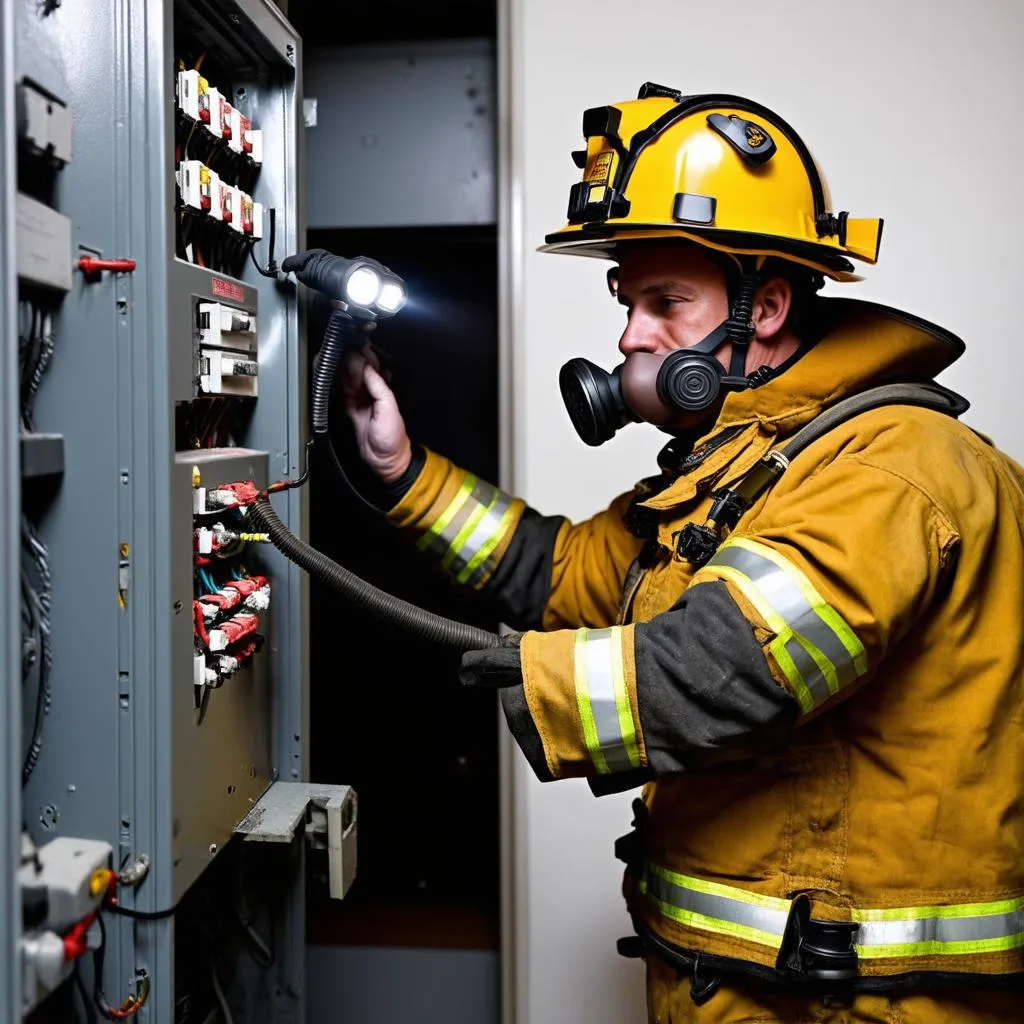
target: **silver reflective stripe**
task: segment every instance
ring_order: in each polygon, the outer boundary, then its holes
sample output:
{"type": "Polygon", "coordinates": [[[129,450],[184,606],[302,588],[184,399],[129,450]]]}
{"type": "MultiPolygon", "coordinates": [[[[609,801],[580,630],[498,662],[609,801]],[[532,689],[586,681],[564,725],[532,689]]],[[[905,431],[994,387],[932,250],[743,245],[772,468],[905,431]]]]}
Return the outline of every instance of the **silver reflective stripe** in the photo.
{"type": "MultiPolygon", "coordinates": [[[[779,949],[788,918],[788,901],[774,901],[786,908],[760,905],[728,896],[714,890],[726,888],[705,883],[699,889],[678,884],[660,870],[648,870],[646,892],[662,904],[685,913],[687,919],[682,922],[694,927],[736,935],[779,949]],[[699,915],[695,920],[691,915],[699,915]]],[[[700,884],[693,878],[693,884],[700,884]]],[[[673,876],[681,879],[686,876],[673,876]]]]}
{"type": "Polygon", "coordinates": [[[831,696],[827,680],[820,668],[803,645],[793,636],[785,640],[784,647],[794,662],[811,695],[814,708],[823,703],[831,696]]]}
{"type": "Polygon", "coordinates": [[[622,627],[612,627],[599,630],[579,629],[576,635],[574,654],[574,679],[582,729],[591,758],[599,773],[627,771],[640,765],[639,752],[632,712],[625,680],[622,646],[622,627]]]}
{"type": "Polygon", "coordinates": [[[823,622],[811,607],[789,574],[767,558],[739,545],[724,545],[712,559],[710,564],[723,564],[731,566],[743,573],[753,582],[795,633],[807,639],[832,662],[836,669],[840,688],[857,678],[852,658],[832,629],[823,622]]]}
{"type": "Polygon", "coordinates": [[[860,921],[857,944],[864,947],[926,943],[970,943],[1004,938],[1024,933],[1024,910],[1018,910],[981,916],[944,916],[902,920],[860,921]]]}
{"type": "Polygon", "coordinates": [[[484,481],[476,480],[467,497],[457,495],[452,504],[457,502],[458,506],[451,517],[433,539],[429,546],[429,550],[442,559],[448,557],[452,546],[471,518],[482,507],[487,507],[497,494],[497,488],[484,481]]]}
{"type": "Polygon", "coordinates": [[[511,514],[514,499],[494,486],[468,473],[457,493],[418,542],[419,549],[430,551],[441,560],[442,567],[454,576],[459,583],[480,587],[494,568],[493,554],[508,531],[514,518],[511,514]]]}
{"type": "MultiPolygon", "coordinates": [[[[1005,951],[1024,947],[1024,897],[993,902],[885,909],[850,909],[850,919],[859,926],[854,940],[857,954],[866,959],[893,959],[935,955],[957,956],[1005,951]]],[[[778,950],[792,903],[787,899],[765,896],[736,887],[691,877],[648,863],[641,887],[661,915],[693,929],[745,939],[778,950]]],[[[829,917],[814,915],[825,922],[829,917]]]]}
{"type": "Polygon", "coordinates": [[[793,681],[799,688],[801,681],[809,694],[811,708],[816,707],[866,672],[867,664],[862,644],[837,611],[824,601],[804,574],[773,549],[746,538],[736,538],[724,544],[708,563],[709,567],[720,566],[740,575],[739,583],[745,590],[752,585],[757,591],[755,604],[770,609],[770,628],[782,629],[780,642],[799,674],[799,679],[793,681]]]}
{"type": "MultiPolygon", "coordinates": [[[[494,539],[502,525],[503,518],[511,506],[513,498],[498,490],[496,498],[485,513],[454,559],[450,570],[457,575],[461,575],[486,544],[494,539]]],[[[478,574],[483,567],[474,567],[474,575],[478,574]]]]}

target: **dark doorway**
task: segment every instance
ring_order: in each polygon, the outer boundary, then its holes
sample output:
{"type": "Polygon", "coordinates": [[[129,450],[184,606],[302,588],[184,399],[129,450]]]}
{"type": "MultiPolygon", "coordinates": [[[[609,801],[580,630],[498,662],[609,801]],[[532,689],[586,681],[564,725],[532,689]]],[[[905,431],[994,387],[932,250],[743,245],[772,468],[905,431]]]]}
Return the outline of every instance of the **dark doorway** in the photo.
{"type": "MultiPolygon", "coordinates": [[[[342,905],[311,905],[310,940],[337,944],[498,948],[499,836],[497,765],[497,714],[493,694],[464,691],[457,679],[459,654],[429,645],[356,611],[314,583],[311,595],[311,656],[312,778],[353,784],[359,796],[359,870],[352,892],[342,905]]],[[[393,386],[411,438],[486,479],[497,480],[497,239],[494,227],[310,231],[308,243],[343,255],[371,255],[405,278],[411,301],[399,316],[378,328],[375,342],[390,357],[393,386]]],[[[457,592],[378,514],[366,508],[324,464],[312,480],[312,544],[358,574],[397,595],[442,614],[495,629],[470,598],[457,592]]],[[[357,484],[362,470],[341,399],[335,398],[331,418],[334,444],[357,484]]],[[[311,316],[311,344],[318,335],[316,318],[311,316]]]]}

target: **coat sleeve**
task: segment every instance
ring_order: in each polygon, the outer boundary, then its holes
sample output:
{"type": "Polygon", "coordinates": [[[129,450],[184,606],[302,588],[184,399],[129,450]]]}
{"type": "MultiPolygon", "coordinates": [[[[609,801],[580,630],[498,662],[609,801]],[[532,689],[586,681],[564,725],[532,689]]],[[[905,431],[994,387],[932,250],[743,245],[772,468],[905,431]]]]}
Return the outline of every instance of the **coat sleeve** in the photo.
{"type": "Polygon", "coordinates": [[[960,537],[923,489],[891,470],[852,455],[839,458],[786,493],[775,494],[743,521],[670,609],[645,623],[600,630],[581,629],[525,634],[521,643],[522,685],[503,691],[503,705],[512,730],[540,778],[621,776],[631,784],[648,777],[784,746],[802,721],[826,710],[867,682],[890,651],[929,608],[951,567],[960,537]]]}
{"type": "Polygon", "coordinates": [[[642,543],[628,533],[622,519],[633,493],[624,494],[597,516],[575,525],[563,517],[541,515],[516,498],[424,448],[418,474],[388,513],[390,521],[409,535],[413,541],[456,584],[473,590],[494,607],[497,618],[516,629],[549,629],[569,625],[605,626],[615,620],[626,573],[642,543]]]}

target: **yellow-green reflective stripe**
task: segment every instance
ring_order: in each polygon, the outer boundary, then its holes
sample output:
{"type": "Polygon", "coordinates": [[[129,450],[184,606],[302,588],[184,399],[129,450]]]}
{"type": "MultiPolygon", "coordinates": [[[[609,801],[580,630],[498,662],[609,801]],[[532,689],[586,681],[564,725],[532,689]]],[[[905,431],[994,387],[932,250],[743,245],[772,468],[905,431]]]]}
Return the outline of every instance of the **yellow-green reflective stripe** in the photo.
{"type": "Polygon", "coordinates": [[[456,578],[459,583],[466,583],[493,547],[501,533],[512,504],[512,498],[498,490],[495,497],[471,534],[464,543],[459,553],[458,562],[465,563],[459,570],[456,578]]]}
{"type": "MultiPolygon", "coordinates": [[[[854,941],[858,955],[867,959],[905,958],[929,955],[962,955],[1010,950],[1024,946],[1024,897],[1017,899],[984,903],[902,908],[871,908],[851,910],[851,918],[860,926],[854,941]]],[[[778,949],[788,916],[790,901],[684,875],[650,863],[641,887],[664,916],[701,930],[742,937],[778,949]]]]}
{"type": "Polygon", "coordinates": [[[751,927],[708,917],[695,911],[683,910],[665,902],[648,892],[648,896],[662,915],[692,928],[736,937],[778,949],[781,943],[780,937],[751,927]]]}
{"type": "Polygon", "coordinates": [[[953,942],[929,941],[914,943],[873,946],[864,946],[857,944],[855,948],[859,956],[865,959],[892,959],[904,957],[947,955],[952,956],[1006,951],[1024,946],[1024,934],[1019,933],[1012,936],[984,940],[953,942]]]}
{"type": "Polygon", "coordinates": [[[621,738],[630,765],[635,768],[641,766],[632,711],[625,679],[621,627],[613,627],[608,630],[611,650],[610,655],[613,688],[621,738]]]}
{"type": "MultiPolygon", "coordinates": [[[[736,538],[723,545],[709,563],[718,571],[733,570],[730,578],[738,585],[777,635],[772,651],[777,657],[781,647],[796,668],[809,693],[802,694],[798,685],[795,694],[805,712],[819,705],[864,673],[867,665],[863,646],[839,614],[824,602],[805,575],[773,549],[745,538],[736,538]],[[813,702],[809,708],[806,703],[808,694],[813,702]]],[[[785,664],[779,663],[791,682],[795,682],[785,664]]]]}
{"type": "Polygon", "coordinates": [[[1024,910],[1024,897],[1019,898],[979,903],[939,906],[923,906],[882,909],[866,908],[853,909],[851,913],[853,920],[864,922],[896,920],[914,920],[933,917],[942,918],[973,917],[1008,914],[1024,910]]]}
{"type": "Polygon", "coordinates": [[[450,544],[442,559],[442,565],[445,569],[449,569],[455,559],[460,553],[464,545],[474,532],[478,524],[498,499],[498,493],[496,489],[487,504],[477,503],[470,513],[468,518],[450,544]]]}
{"type": "Polygon", "coordinates": [[[468,474],[453,499],[426,533],[418,540],[417,545],[420,550],[426,550],[440,536],[442,532],[466,501],[476,482],[476,477],[472,474],[468,474]]]}
{"type": "MultiPolygon", "coordinates": [[[[767,595],[790,624],[796,634],[805,637],[828,657],[841,673],[848,666],[853,670],[852,681],[867,671],[866,654],[860,640],[838,612],[823,599],[806,575],[775,549],[747,538],[737,537],[731,541],[732,546],[740,548],[756,558],[765,559],[775,567],[777,573],[765,572],[763,582],[766,587],[777,588],[778,602],[771,593],[767,595]],[[837,637],[848,658],[843,658],[839,650],[834,648],[831,636],[837,637]],[[798,590],[799,598],[789,590],[794,584],[798,590]],[[828,628],[822,631],[815,617],[828,628]]],[[[763,579],[752,576],[760,586],[763,579]]],[[[847,681],[840,677],[840,685],[847,685],[847,681]]]]}
{"type": "Polygon", "coordinates": [[[778,949],[786,926],[789,904],[783,900],[766,900],[753,901],[736,897],[737,890],[711,884],[695,886],[686,883],[694,880],[652,866],[648,873],[644,890],[654,901],[662,915],[700,930],[739,937],[778,949]]]}
{"type": "Polygon", "coordinates": [[[639,754],[625,680],[622,653],[622,630],[620,626],[597,630],[582,629],[577,631],[574,646],[574,679],[578,706],[586,744],[592,760],[599,773],[621,772],[640,765],[639,754]]]}
{"type": "Polygon", "coordinates": [[[860,926],[856,942],[865,949],[865,956],[921,955],[925,952],[958,954],[1016,948],[1024,942],[1024,899],[990,903],[966,904],[943,907],[927,907],[853,911],[852,917],[860,926]]]}
{"type": "Polygon", "coordinates": [[[515,506],[510,502],[504,513],[496,530],[472,558],[458,578],[459,583],[471,581],[475,584],[479,581],[479,575],[475,575],[488,559],[507,533],[515,514],[515,506]]]}
{"type": "Polygon", "coordinates": [[[586,647],[588,629],[579,629],[576,634],[574,644],[574,678],[578,709],[586,745],[592,761],[599,773],[608,774],[608,768],[603,755],[589,698],[586,647]]]}
{"type": "Polygon", "coordinates": [[[798,661],[802,661],[812,683],[823,682],[823,678],[816,668],[816,663],[806,664],[806,651],[796,640],[788,626],[764,598],[758,589],[745,575],[729,566],[721,564],[715,566],[716,574],[734,583],[754,607],[766,624],[776,635],[769,645],[770,650],[792,687],[794,695],[804,713],[808,713],[828,696],[827,688],[823,696],[812,692],[807,680],[798,665],[798,661]]]}

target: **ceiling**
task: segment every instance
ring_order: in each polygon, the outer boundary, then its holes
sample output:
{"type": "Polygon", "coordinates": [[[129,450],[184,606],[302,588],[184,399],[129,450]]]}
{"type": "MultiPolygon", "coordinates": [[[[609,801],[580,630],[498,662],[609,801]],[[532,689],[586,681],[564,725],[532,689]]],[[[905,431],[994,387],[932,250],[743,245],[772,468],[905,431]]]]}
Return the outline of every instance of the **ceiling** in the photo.
{"type": "Polygon", "coordinates": [[[325,2],[321,0],[288,0],[286,5],[288,18],[302,36],[305,46],[332,46],[365,43],[385,43],[417,40],[495,37],[497,22],[497,0],[421,0],[415,3],[403,0],[397,2],[325,2]]]}

